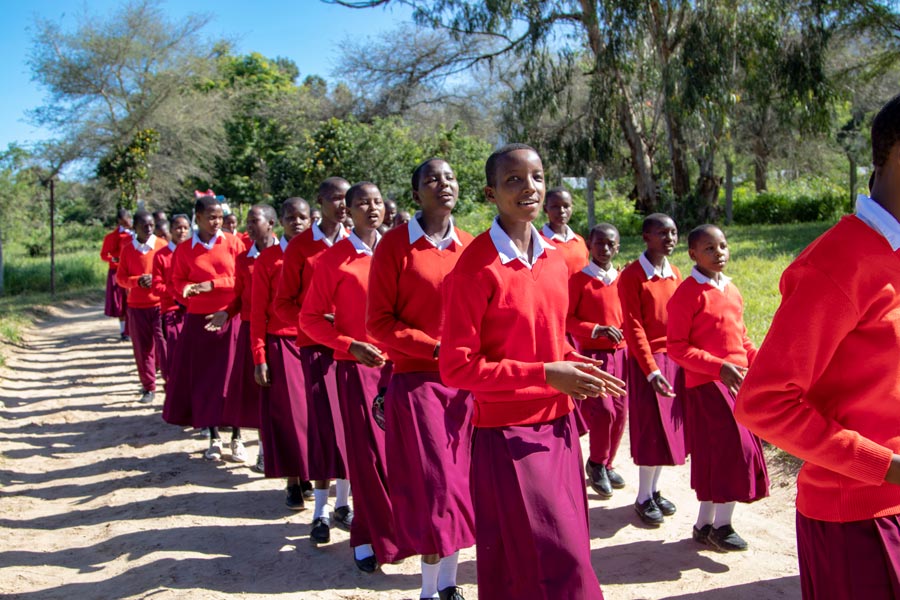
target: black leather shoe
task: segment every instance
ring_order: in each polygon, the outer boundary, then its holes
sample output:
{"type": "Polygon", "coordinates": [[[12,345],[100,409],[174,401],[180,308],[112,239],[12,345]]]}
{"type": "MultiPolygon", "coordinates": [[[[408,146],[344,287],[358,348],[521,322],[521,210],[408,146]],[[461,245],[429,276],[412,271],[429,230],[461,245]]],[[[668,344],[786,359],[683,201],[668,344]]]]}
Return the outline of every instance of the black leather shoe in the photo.
{"type": "Polygon", "coordinates": [[[285,503],[288,508],[292,510],[303,510],[305,503],[300,484],[294,484],[292,485],[288,485],[286,489],[286,496],[285,503]]]}
{"type": "Polygon", "coordinates": [[[319,517],[321,518],[314,519],[310,533],[310,539],[315,543],[328,543],[330,540],[330,529],[331,525],[329,517],[319,517]]]}
{"type": "Polygon", "coordinates": [[[676,506],[672,502],[667,499],[663,497],[659,491],[653,493],[653,499],[656,504],[659,508],[663,515],[668,516],[674,515],[676,512],[676,506]]]}
{"type": "Polygon", "coordinates": [[[308,481],[301,481],[301,485],[302,493],[304,499],[313,499],[314,495],[312,483],[308,481]]]}
{"type": "Polygon", "coordinates": [[[748,547],[747,542],[736,533],[731,525],[725,525],[718,528],[711,528],[708,539],[711,545],[722,551],[730,552],[733,551],[745,551],[748,547]]]}
{"type": "Polygon", "coordinates": [[[465,600],[465,599],[462,593],[462,588],[457,586],[452,586],[445,588],[438,591],[439,597],[440,600],[465,600]]]}
{"type": "Polygon", "coordinates": [[[374,555],[372,555],[362,559],[358,559],[354,558],[356,565],[361,571],[368,573],[372,573],[378,568],[378,564],[376,559],[374,555]]]}
{"type": "Polygon", "coordinates": [[[610,484],[613,489],[621,489],[625,487],[625,481],[621,475],[617,473],[613,468],[607,467],[606,471],[610,484]]]}
{"type": "Polygon", "coordinates": [[[693,540],[701,544],[706,545],[711,545],[709,538],[710,532],[712,528],[712,524],[707,524],[699,529],[695,526],[693,526],[692,535],[693,540]]]}
{"type": "Polygon", "coordinates": [[[605,465],[594,463],[589,460],[586,465],[586,469],[589,479],[591,488],[603,499],[607,499],[611,498],[613,493],[611,483],[608,477],[605,465]]]}
{"type": "Polygon", "coordinates": [[[347,528],[351,526],[354,514],[350,507],[345,505],[334,509],[332,517],[336,522],[347,528]]]}
{"type": "Polygon", "coordinates": [[[652,525],[661,525],[664,521],[663,514],[652,498],[651,498],[642,503],[636,502],[635,501],[634,508],[638,515],[645,524],[652,525]]]}

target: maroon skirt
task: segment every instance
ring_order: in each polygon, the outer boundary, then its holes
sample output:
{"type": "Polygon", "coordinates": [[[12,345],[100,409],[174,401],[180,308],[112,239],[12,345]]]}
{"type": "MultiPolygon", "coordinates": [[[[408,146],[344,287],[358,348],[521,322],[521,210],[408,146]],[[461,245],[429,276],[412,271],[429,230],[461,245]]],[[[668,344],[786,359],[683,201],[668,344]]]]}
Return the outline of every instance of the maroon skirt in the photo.
{"type": "Polygon", "coordinates": [[[471,479],[472,496],[475,510],[478,594],[480,598],[515,598],[519,600],[548,600],[562,598],[593,600],[604,598],[591,564],[586,488],[582,472],[582,458],[574,414],[570,414],[547,423],[497,428],[477,428],[474,434],[471,479]]]}
{"type": "Polygon", "coordinates": [[[900,516],[896,515],[866,520],[842,523],[821,521],[808,518],[797,512],[796,523],[798,555],[802,596],[803,600],[893,600],[900,597],[900,516]]]}
{"type": "Polygon", "coordinates": [[[675,397],[668,397],[657,394],[633,356],[627,359],[628,403],[628,413],[631,453],[635,464],[642,466],[680,465],[685,463],[687,452],[685,441],[683,402],[684,388],[682,371],[674,361],[670,360],[666,353],[658,353],[653,355],[660,370],[675,391],[675,397]]]}
{"type": "Polygon", "coordinates": [[[184,316],[184,309],[179,309],[162,313],[161,318],[162,344],[157,345],[157,352],[159,357],[160,369],[166,381],[167,387],[172,381],[172,358],[175,346],[182,327],[184,316]]]}
{"type": "Polygon", "coordinates": [[[233,318],[228,320],[219,331],[212,332],[205,329],[207,315],[195,314],[186,314],[183,327],[173,352],[173,378],[177,385],[168,385],[162,418],[168,423],[199,428],[233,425],[223,421],[224,400],[233,368],[237,331],[233,318]]]}
{"type": "Polygon", "coordinates": [[[308,415],[308,448],[307,455],[310,480],[347,479],[347,457],[343,422],[338,396],[333,352],[325,346],[308,346],[300,348],[300,354],[305,386],[308,415]]]}
{"type": "Polygon", "coordinates": [[[307,433],[308,414],[305,396],[305,387],[300,352],[294,341],[294,337],[279,336],[268,334],[266,342],[266,358],[271,386],[260,388],[260,428],[259,437],[264,449],[264,464],[266,478],[298,477],[304,480],[309,480],[307,453],[308,444],[307,433]]]}
{"type": "Polygon", "coordinates": [[[254,373],[255,369],[250,347],[250,323],[235,317],[235,324],[239,323],[237,337],[235,345],[233,370],[229,382],[223,408],[223,422],[232,426],[258,429],[260,425],[260,389],[255,380],[254,373]]]}
{"type": "Polygon", "coordinates": [[[107,275],[104,314],[109,317],[120,318],[124,318],[127,310],[127,291],[116,283],[116,269],[109,269],[107,275]]]}
{"type": "Polygon", "coordinates": [[[156,348],[162,335],[159,306],[147,308],[130,308],[127,313],[127,317],[135,361],[139,379],[144,390],[149,391],[156,391],[156,381],[157,359],[156,348]]]}
{"type": "MultiPolygon", "coordinates": [[[[590,460],[594,463],[607,466],[611,468],[622,439],[627,418],[627,397],[606,396],[587,398],[580,403],[580,410],[588,425],[590,433],[590,460]]],[[[625,370],[626,353],[624,349],[618,350],[582,350],[583,355],[603,361],[602,369],[611,375],[627,381],[625,370]]]]}
{"type": "Polygon", "coordinates": [[[365,367],[354,361],[339,360],[337,364],[336,375],[339,396],[346,435],[349,478],[353,494],[354,515],[350,533],[350,547],[366,544],[372,544],[378,563],[392,563],[414,554],[412,549],[401,548],[398,544],[394,524],[385,465],[385,434],[375,423],[371,411],[373,400],[379,395],[385,393],[391,373],[391,362],[380,368],[365,367]]]}
{"type": "Polygon", "coordinates": [[[386,456],[390,481],[390,497],[393,507],[394,523],[399,544],[422,555],[435,554],[443,557],[475,544],[474,519],[469,483],[473,404],[470,392],[444,386],[437,372],[393,373],[385,398],[386,438],[386,456]]]}
{"type": "Polygon", "coordinates": [[[685,411],[690,424],[691,472],[691,487],[695,490],[698,500],[717,503],[738,502],[752,502],[768,496],[769,490],[769,480],[762,447],[758,438],[734,419],[734,396],[721,382],[711,382],[694,388],[687,388],[684,398],[685,411]]]}

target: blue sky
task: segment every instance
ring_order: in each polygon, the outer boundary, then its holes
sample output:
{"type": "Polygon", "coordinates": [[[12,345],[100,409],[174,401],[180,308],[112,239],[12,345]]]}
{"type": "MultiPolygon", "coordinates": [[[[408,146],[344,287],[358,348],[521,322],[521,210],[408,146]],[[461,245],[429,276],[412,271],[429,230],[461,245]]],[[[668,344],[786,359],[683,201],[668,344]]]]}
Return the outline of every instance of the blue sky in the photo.
{"type": "MultiPolygon", "coordinates": [[[[206,32],[212,38],[227,38],[235,41],[237,53],[259,52],[268,57],[283,56],[293,59],[297,64],[302,78],[310,74],[318,74],[330,80],[338,56],[340,43],[349,38],[358,39],[387,30],[410,20],[411,10],[400,5],[364,10],[356,10],[311,0],[169,0],[161,2],[162,9],[173,18],[191,13],[209,13],[213,18],[206,32]]],[[[90,14],[100,15],[109,14],[122,4],[119,0],[93,0],[89,2],[56,0],[0,0],[0,54],[5,58],[0,63],[0,80],[3,90],[0,96],[0,151],[5,150],[9,143],[16,142],[25,144],[47,138],[51,134],[26,124],[26,111],[41,105],[45,91],[32,81],[26,61],[32,45],[35,16],[61,22],[65,28],[74,27],[77,15],[87,6],[90,14]]]]}

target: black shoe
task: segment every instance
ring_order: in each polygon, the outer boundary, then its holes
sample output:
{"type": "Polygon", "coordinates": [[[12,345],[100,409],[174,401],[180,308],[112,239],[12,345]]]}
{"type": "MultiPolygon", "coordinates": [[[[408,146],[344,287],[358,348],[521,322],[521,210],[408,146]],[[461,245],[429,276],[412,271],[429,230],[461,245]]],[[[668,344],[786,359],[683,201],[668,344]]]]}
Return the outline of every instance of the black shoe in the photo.
{"type": "Polygon", "coordinates": [[[329,517],[319,517],[313,521],[310,533],[310,539],[315,543],[328,543],[330,540],[330,529],[331,525],[329,517]]]}
{"type": "Polygon", "coordinates": [[[123,332],[120,336],[120,341],[123,342],[130,342],[131,340],[130,336],[124,333],[123,332]]]}
{"type": "Polygon", "coordinates": [[[445,588],[438,591],[439,597],[440,600],[465,600],[465,599],[462,593],[462,588],[457,586],[452,586],[445,588]]]}
{"type": "Polygon", "coordinates": [[[312,483],[309,481],[301,481],[301,486],[303,498],[308,500],[314,498],[314,495],[312,483]]]}
{"type": "Polygon", "coordinates": [[[667,499],[663,497],[659,491],[653,493],[653,499],[656,504],[659,508],[663,515],[668,516],[674,515],[676,512],[676,506],[672,502],[667,499]]]}
{"type": "Polygon", "coordinates": [[[651,498],[642,503],[635,502],[634,507],[635,510],[644,523],[650,525],[661,525],[664,521],[663,514],[652,498],[651,498]]]}
{"type": "Polygon", "coordinates": [[[305,503],[301,487],[298,483],[292,485],[288,485],[286,489],[286,498],[285,503],[288,508],[292,510],[303,510],[305,507],[305,503]]]}
{"type": "Polygon", "coordinates": [[[373,555],[366,557],[362,559],[356,559],[354,554],[354,560],[358,568],[362,571],[368,573],[372,573],[378,568],[378,564],[375,556],[373,555]]]}
{"type": "Polygon", "coordinates": [[[333,512],[332,518],[337,522],[348,528],[351,526],[354,514],[350,507],[345,505],[346,506],[336,507],[333,512]]]}
{"type": "Polygon", "coordinates": [[[611,498],[613,493],[610,480],[609,480],[605,466],[588,460],[586,468],[590,483],[591,488],[603,499],[607,499],[611,498]]]}
{"type": "Polygon", "coordinates": [[[625,481],[621,475],[611,468],[607,466],[606,470],[609,481],[613,489],[621,489],[625,487],[625,481]]]}
{"type": "Polygon", "coordinates": [[[692,536],[693,540],[701,544],[706,545],[711,545],[709,540],[710,532],[712,528],[712,524],[707,524],[699,529],[694,525],[692,531],[692,536]]]}
{"type": "Polygon", "coordinates": [[[709,533],[708,539],[711,544],[718,549],[726,552],[733,551],[743,551],[747,549],[749,544],[734,531],[733,527],[729,524],[718,528],[712,527],[709,533]]]}

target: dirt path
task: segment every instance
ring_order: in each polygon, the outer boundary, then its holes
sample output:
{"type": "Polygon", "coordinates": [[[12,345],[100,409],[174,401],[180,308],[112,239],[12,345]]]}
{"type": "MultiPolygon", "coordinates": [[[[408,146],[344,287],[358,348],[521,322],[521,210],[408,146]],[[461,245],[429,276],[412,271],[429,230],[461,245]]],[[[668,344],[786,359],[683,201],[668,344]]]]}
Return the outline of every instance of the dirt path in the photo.
{"type": "MultiPolygon", "coordinates": [[[[382,573],[367,576],[354,568],[346,532],[335,529],[332,544],[316,549],[307,540],[311,509],[293,514],[284,507],[281,484],[233,463],[210,464],[201,457],[205,442],[193,432],[165,424],[160,418],[161,398],[151,409],[137,403],[138,386],[129,345],[117,342],[117,323],[103,317],[101,306],[66,306],[56,310],[29,332],[22,347],[7,348],[7,365],[0,378],[0,594],[13,598],[207,598],[280,596],[331,599],[418,598],[418,560],[385,566],[382,573]]],[[[697,546],[689,537],[697,504],[690,490],[688,467],[669,469],[663,476],[663,491],[679,505],[679,513],[658,530],[641,527],[632,510],[637,473],[623,449],[620,469],[630,486],[605,503],[590,494],[593,563],[608,599],[683,598],[740,600],[799,597],[793,525],[793,491],[777,473],[772,498],[737,510],[735,526],[753,546],[744,554],[720,554],[697,546]]],[[[476,599],[474,548],[462,553],[459,576],[469,600],[476,599]]]]}

